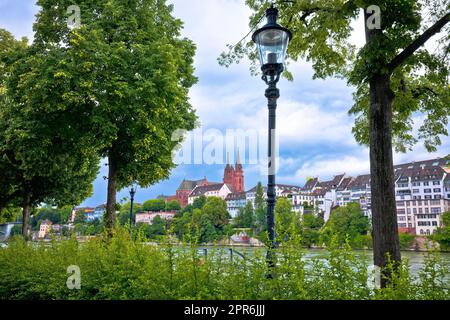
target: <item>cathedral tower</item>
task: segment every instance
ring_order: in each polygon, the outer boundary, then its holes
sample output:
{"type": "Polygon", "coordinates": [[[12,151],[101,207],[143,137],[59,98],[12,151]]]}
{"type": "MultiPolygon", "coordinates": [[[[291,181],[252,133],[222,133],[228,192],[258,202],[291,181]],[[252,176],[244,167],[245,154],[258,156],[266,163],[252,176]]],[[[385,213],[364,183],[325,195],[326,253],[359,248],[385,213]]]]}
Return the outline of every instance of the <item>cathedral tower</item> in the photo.
{"type": "Polygon", "coordinates": [[[234,177],[233,192],[244,192],[244,173],[240,157],[239,148],[237,154],[237,159],[235,167],[234,177]]]}
{"type": "Polygon", "coordinates": [[[224,172],[223,183],[233,186],[234,182],[234,179],[235,171],[232,165],[230,165],[229,153],[227,153],[227,163],[225,167],[224,172]]]}

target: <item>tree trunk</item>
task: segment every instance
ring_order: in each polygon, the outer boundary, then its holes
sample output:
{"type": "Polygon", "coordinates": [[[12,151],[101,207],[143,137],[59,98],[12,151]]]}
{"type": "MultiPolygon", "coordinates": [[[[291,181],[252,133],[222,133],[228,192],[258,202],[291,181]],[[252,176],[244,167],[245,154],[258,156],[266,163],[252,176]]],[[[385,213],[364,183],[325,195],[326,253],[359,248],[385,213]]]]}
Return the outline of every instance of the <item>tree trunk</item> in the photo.
{"type": "Polygon", "coordinates": [[[30,196],[28,192],[24,193],[23,203],[22,208],[23,206],[23,215],[22,230],[22,234],[25,241],[29,241],[30,239],[30,230],[29,226],[30,222],[31,204],[31,200],[30,196]]]}
{"type": "Polygon", "coordinates": [[[373,238],[374,264],[381,268],[381,287],[386,287],[391,276],[386,268],[389,258],[396,268],[401,258],[399,242],[396,207],[392,144],[392,103],[394,95],[390,87],[390,75],[374,76],[370,83],[370,153],[371,181],[371,198],[373,238]]]}
{"type": "Polygon", "coordinates": [[[115,215],[116,209],[116,195],[117,191],[116,187],[117,179],[117,167],[115,159],[111,151],[108,157],[108,166],[109,170],[108,175],[108,182],[107,199],[105,220],[105,224],[109,238],[112,236],[112,232],[115,227],[116,213],[115,215]]]}

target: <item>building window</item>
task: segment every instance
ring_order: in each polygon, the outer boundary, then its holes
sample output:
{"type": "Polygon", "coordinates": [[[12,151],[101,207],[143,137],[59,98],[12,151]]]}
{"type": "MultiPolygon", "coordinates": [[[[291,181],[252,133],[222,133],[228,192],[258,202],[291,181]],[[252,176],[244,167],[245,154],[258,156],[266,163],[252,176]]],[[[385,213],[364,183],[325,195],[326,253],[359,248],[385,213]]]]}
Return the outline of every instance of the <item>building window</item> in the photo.
{"type": "Polygon", "coordinates": [[[433,181],[433,185],[440,185],[440,181],[433,181]]]}
{"type": "Polygon", "coordinates": [[[424,193],[431,193],[431,189],[424,189],[424,193]]]}
{"type": "Polygon", "coordinates": [[[424,198],[427,199],[432,199],[432,196],[430,195],[425,195],[424,198]]]}
{"type": "Polygon", "coordinates": [[[418,189],[413,189],[412,192],[415,193],[420,193],[420,190],[418,189]]]}
{"type": "Polygon", "coordinates": [[[434,187],[433,192],[438,193],[442,192],[441,191],[441,189],[439,188],[435,188],[434,187]]]}
{"type": "Polygon", "coordinates": [[[412,186],[420,186],[421,183],[419,182],[412,182],[412,186]]]}
{"type": "Polygon", "coordinates": [[[427,181],[426,183],[425,181],[423,185],[425,186],[429,186],[429,182],[427,181]]]}

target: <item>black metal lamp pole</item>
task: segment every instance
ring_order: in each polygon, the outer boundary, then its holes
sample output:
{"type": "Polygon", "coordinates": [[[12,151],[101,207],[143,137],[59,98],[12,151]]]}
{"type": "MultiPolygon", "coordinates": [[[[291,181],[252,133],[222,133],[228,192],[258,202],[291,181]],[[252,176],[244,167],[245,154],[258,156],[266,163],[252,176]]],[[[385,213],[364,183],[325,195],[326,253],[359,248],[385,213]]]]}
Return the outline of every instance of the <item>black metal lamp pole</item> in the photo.
{"type": "Polygon", "coordinates": [[[129,219],[130,227],[130,235],[132,235],[132,226],[133,208],[134,196],[136,192],[134,186],[132,186],[130,192],[130,215],[129,219]]]}
{"type": "MultiPolygon", "coordinates": [[[[269,246],[266,257],[269,269],[272,270],[275,265],[275,254],[276,244],[274,211],[276,200],[275,186],[276,182],[276,167],[275,140],[277,100],[280,96],[279,90],[276,86],[284,69],[284,63],[288,44],[293,34],[287,29],[277,24],[278,11],[272,4],[270,8],[266,10],[267,24],[255,32],[252,37],[257,46],[260,55],[261,69],[263,74],[262,78],[268,86],[264,94],[268,100],[269,121],[268,126],[268,175],[267,198],[267,226],[269,238],[269,246]]],[[[272,277],[271,272],[267,277],[272,277]]]]}
{"type": "Polygon", "coordinates": [[[283,64],[275,64],[270,66],[266,65],[263,69],[263,79],[269,87],[265,90],[265,95],[268,100],[268,111],[269,115],[268,124],[268,176],[267,199],[267,226],[269,238],[269,249],[267,253],[267,259],[270,268],[274,267],[275,255],[274,250],[276,248],[274,211],[276,200],[275,183],[276,185],[276,160],[275,155],[276,146],[275,142],[276,134],[276,116],[277,100],[280,96],[280,92],[276,85],[279,80],[280,75],[283,70],[283,64]]]}

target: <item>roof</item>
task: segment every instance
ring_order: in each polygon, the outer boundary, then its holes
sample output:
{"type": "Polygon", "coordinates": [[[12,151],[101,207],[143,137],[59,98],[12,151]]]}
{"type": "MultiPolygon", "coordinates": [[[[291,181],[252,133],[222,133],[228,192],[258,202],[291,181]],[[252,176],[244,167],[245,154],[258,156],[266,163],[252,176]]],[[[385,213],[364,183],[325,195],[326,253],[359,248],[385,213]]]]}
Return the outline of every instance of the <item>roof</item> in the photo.
{"type": "Polygon", "coordinates": [[[313,178],[308,180],[303,188],[303,190],[312,190],[315,186],[316,188],[316,186],[318,182],[318,178],[313,178]]]}
{"type": "Polygon", "coordinates": [[[95,208],[87,207],[78,207],[80,208],[75,208],[75,211],[92,212],[95,211],[95,208]]]}
{"type": "Polygon", "coordinates": [[[352,181],[355,178],[351,177],[347,177],[343,179],[341,183],[337,189],[337,191],[341,191],[346,190],[348,186],[352,181]]]}
{"type": "Polygon", "coordinates": [[[404,169],[397,169],[396,174],[396,178],[399,180],[408,180],[409,177],[413,181],[417,181],[432,180],[437,179],[441,180],[444,176],[446,172],[442,167],[438,166],[423,166],[421,167],[416,167],[404,169]]]}
{"type": "Polygon", "coordinates": [[[232,193],[228,194],[226,198],[224,199],[227,201],[235,200],[239,200],[246,199],[246,192],[240,192],[236,193],[232,193]]]}
{"type": "Polygon", "coordinates": [[[357,189],[366,188],[368,184],[369,186],[370,184],[371,178],[370,174],[365,174],[367,175],[361,175],[357,176],[354,180],[349,183],[347,187],[350,189],[357,189]]]}
{"type": "Polygon", "coordinates": [[[421,161],[417,161],[396,165],[395,164],[394,169],[411,169],[423,167],[432,167],[437,166],[444,167],[450,165],[450,160],[445,158],[434,158],[436,159],[432,159],[421,161]]]}
{"type": "Polygon", "coordinates": [[[325,196],[325,195],[327,191],[327,190],[320,188],[316,189],[312,192],[313,197],[314,196],[325,196]]]}
{"type": "MultiPolygon", "coordinates": [[[[216,191],[218,191],[223,188],[226,184],[222,183],[218,184],[212,184],[204,186],[197,186],[189,195],[190,197],[203,195],[207,192],[216,191]]],[[[228,189],[230,188],[227,185],[228,189]]]]}
{"type": "Polygon", "coordinates": [[[208,184],[208,182],[206,178],[198,180],[183,180],[179,186],[177,190],[193,190],[196,186],[201,185],[208,184]]]}
{"type": "MultiPolygon", "coordinates": [[[[282,190],[283,193],[296,193],[302,190],[303,189],[299,186],[290,185],[282,184],[276,184],[275,187],[281,190],[282,190]]],[[[257,186],[256,186],[251,189],[247,191],[247,192],[251,193],[256,192],[257,188],[257,186]]],[[[267,187],[265,186],[263,186],[263,191],[266,192],[267,192],[267,187]]]]}
{"type": "MultiPolygon", "coordinates": [[[[254,187],[247,191],[247,193],[251,193],[256,192],[257,188],[257,186],[254,187]]],[[[262,186],[263,192],[265,193],[267,192],[267,188],[266,186],[262,186]]]]}

